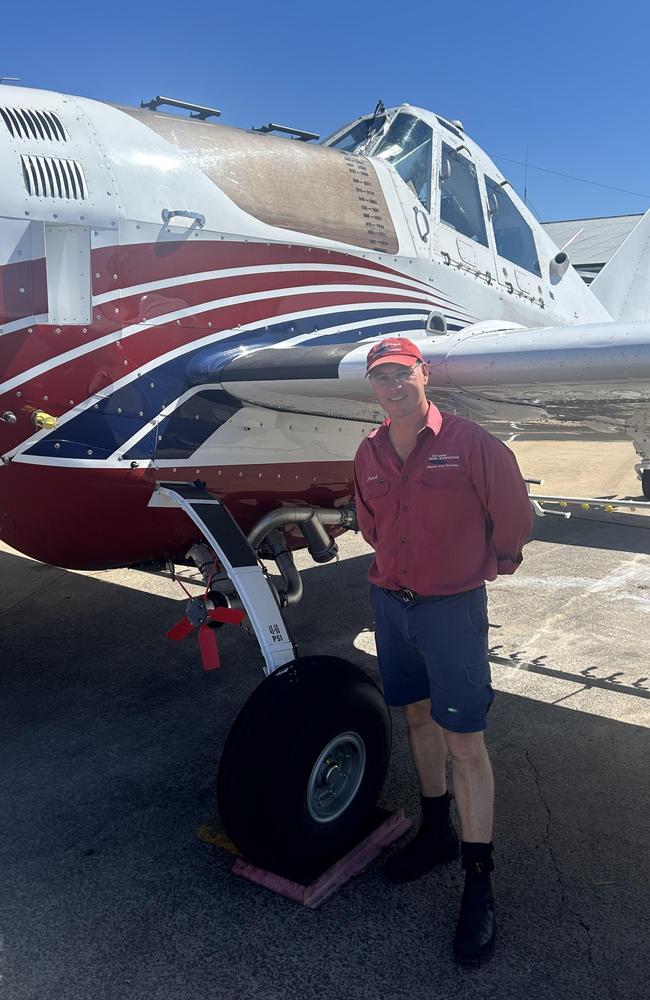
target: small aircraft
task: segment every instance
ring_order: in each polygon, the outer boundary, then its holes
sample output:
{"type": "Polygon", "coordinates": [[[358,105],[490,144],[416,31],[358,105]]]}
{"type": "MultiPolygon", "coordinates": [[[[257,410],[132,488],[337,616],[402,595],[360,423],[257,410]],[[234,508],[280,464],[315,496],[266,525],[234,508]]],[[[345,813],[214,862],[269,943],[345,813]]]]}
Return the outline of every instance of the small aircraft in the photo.
{"type": "Polygon", "coordinates": [[[429,394],[438,405],[484,423],[506,436],[513,426],[618,431],[635,442],[644,496],[650,496],[650,212],[588,288],[485,153],[468,137],[461,123],[406,104],[362,116],[318,144],[316,134],[272,124],[248,131],[212,122],[219,111],[160,96],[136,109],[21,87],[0,87],[0,538],[35,559],[81,570],[190,561],[204,573],[205,594],[191,600],[172,638],[197,630],[205,667],[218,665],[214,626],[237,623],[256,634],[267,675],[239,715],[226,743],[219,771],[219,805],[225,828],[249,860],[276,867],[321,860],[347,844],[376,804],[390,753],[390,720],[378,690],[354,665],[332,657],[298,657],[281,612],[299,600],[303,589],[291,552],[305,545],[318,563],[335,557],[337,534],[354,527],[352,459],[361,440],[382,417],[364,374],[368,346],[389,334],[417,340],[430,367],[429,394]],[[281,576],[271,579],[262,560],[275,562],[281,576]]]}

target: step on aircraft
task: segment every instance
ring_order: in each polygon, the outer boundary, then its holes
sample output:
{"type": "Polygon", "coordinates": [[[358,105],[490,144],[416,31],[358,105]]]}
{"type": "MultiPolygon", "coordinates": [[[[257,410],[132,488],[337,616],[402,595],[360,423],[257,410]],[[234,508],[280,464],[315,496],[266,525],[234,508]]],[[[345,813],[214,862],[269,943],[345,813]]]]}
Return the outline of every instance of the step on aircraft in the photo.
{"type": "Polygon", "coordinates": [[[634,441],[643,493],[650,498],[650,214],[646,214],[590,287],[586,286],[485,153],[467,136],[461,123],[406,104],[362,116],[318,144],[314,134],[274,124],[247,131],[215,122],[218,111],[159,96],[135,109],[38,90],[1,86],[0,102],[0,539],[36,559],[70,568],[101,568],[191,560],[205,572],[206,594],[191,601],[172,638],[197,630],[206,667],[219,662],[211,624],[239,623],[256,633],[267,674],[231,730],[220,767],[219,800],[225,827],[250,860],[287,869],[297,857],[309,864],[344,846],[375,804],[389,756],[389,721],[377,690],[353,665],[328,657],[298,657],[281,612],[303,592],[291,550],[306,545],[318,562],[334,557],[336,534],[354,526],[352,458],[361,440],[382,417],[364,374],[368,347],[387,334],[417,341],[430,367],[429,396],[442,408],[484,423],[503,436],[533,427],[572,435],[615,430],[634,441]],[[280,584],[263,572],[261,559],[276,561],[280,584]]]}

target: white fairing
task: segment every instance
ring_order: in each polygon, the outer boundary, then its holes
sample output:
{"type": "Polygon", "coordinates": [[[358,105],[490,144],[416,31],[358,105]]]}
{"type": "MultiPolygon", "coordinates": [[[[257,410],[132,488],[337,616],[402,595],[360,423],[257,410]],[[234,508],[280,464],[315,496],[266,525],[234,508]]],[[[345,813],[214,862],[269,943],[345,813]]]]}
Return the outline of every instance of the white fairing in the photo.
{"type": "Polygon", "coordinates": [[[641,219],[619,248],[591,284],[591,289],[610,314],[613,319],[618,321],[637,322],[650,320],[650,209],[641,219]]]}
{"type": "Polygon", "coordinates": [[[51,324],[72,324],[77,325],[90,324],[92,317],[92,295],[90,230],[86,227],[78,226],[65,226],[45,224],[44,228],[45,246],[45,254],[48,262],[47,275],[48,321],[51,324]]]}

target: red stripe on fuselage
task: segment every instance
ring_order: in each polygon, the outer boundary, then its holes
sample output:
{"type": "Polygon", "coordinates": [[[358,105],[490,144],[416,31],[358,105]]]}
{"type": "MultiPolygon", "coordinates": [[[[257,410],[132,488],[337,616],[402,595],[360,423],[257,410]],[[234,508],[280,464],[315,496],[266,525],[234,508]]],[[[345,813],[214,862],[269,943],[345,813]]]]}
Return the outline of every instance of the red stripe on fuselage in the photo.
{"type": "MultiPolygon", "coordinates": [[[[0,267],[0,326],[36,315],[47,313],[47,285],[45,259],[39,259],[14,262],[0,267]]],[[[0,376],[3,369],[0,363],[0,376]]]]}
{"type": "MultiPolygon", "coordinates": [[[[77,326],[33,326],[31,334],[24,329],[0,338],[0,383],[49,360],[54,368],[58,356],[128,326],[159,319],[166,314],[198,306],[204,303],[233,296],[258,294],[279,289],[313,285],[346,284],[362,284],[418,293],[405,283],[370,275],[358,275],[347,272],[309,271],[283,271],[197,280],[123,297],[116,290],[116,297],[93,308],[93,323],[85,328],[77,326]]],[[[442,304],[424,291],[420,299],[414,298],[404,304],[434,308],[442,304]]],[[[200,313],[192,321],[193,325],[202,325],[204,313],[200,313]]],[[[189,320],[185,318],[180,321],[184,324],[189,320]]],[[[281,296],[277,301],[286,301],[281,296]]]]}
{"type": "MultiPolygon", "coordinates": [[[[347,272],[314,271],[269,272],[213,278],[203,281],[193,281],[119,299],[120,314],[123,325],[130,325],[153,320],[172,312],[198,306],[204,303],[236,296],[259,294],[270,291],[323,285],[363,285],[411,292],[414,296],[412,301],[417,305],[427,294],[397,281],[368,275],[360,275],[347,272]]],[[[363,298],[364,292],[357,291],[357,298],[363,298]]],[[[195,318],[201,323],[201,313],[195,318]]]]}
{"type": "Polygon", "coordinates": [[[167,280],[182,274],[194,274],[226,268],[310,263],[360,267],[381,271],[398,278],[407,277],[396,269],[354,253],[312,248],[300,245],[266,244],[253,242],[213,241],[200,241],[196,240],[123,245],[93,250],[93,295],[101,294],[121,288],[167,280]]]}
{"type": "MultiPolygon", "coordinates": [[[[123,340],[119,340],[61,364],[22,384],[19,390],[11,390],[0,397],[0,410],[11,408],[19,418],[16,424],[0,424],[1,451],[6,452],[34,433],[30,415],[35,408],[41,408],[58,417],[77,404],[172,350],[187,345],[189,350],[195,340],[227,331],[236,336],[237,326],[268,320],[272,322],[277,315],[314,308],[340,308],[360,302],[360,292],[334,293],[321,292],[284,296],[274,299],[261,299],[207,312],[168,324],[146,328],[123,340]],[[212,329],[208,329],[207,323],[212,321],[212,329]]],[[[380,291],[363,293],[362,301],[394,301],[395,295],[380,291]]]]}

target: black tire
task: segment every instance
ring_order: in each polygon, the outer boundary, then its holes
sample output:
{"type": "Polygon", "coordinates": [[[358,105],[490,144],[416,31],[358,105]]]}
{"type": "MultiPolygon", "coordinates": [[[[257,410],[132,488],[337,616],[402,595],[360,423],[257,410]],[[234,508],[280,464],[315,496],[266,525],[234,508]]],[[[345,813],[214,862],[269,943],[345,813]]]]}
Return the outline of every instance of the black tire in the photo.
{"type": "Polygon", "coordinates": [[[373,814],[388,768],[391,744],[391,718],[379,688],[360,668],[336,657],[316,656],[300,658],[274,672],[257,687],[235,720],[224,747],[218,774],[218,805],[224,829],[247,861],[283,874],[298,874],[336,857],[355,841],[355,837],[373,814]]]}
{"type": "Polygon", "coordinates": [[[641,478],[642,488],[642,492],[644,497],[650,499],[650,469],[642,470],[641,478]]]}

